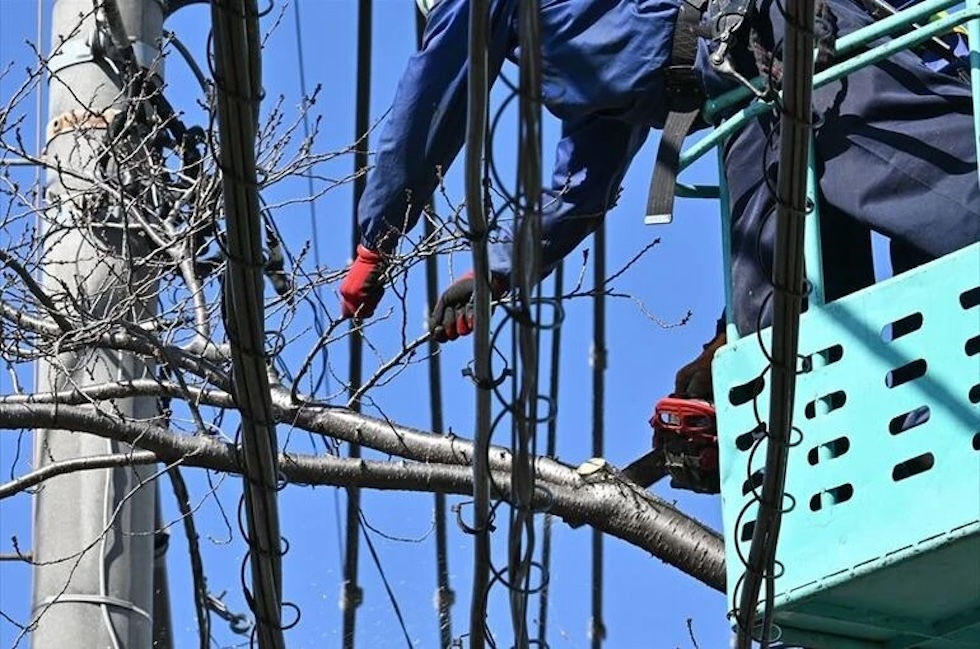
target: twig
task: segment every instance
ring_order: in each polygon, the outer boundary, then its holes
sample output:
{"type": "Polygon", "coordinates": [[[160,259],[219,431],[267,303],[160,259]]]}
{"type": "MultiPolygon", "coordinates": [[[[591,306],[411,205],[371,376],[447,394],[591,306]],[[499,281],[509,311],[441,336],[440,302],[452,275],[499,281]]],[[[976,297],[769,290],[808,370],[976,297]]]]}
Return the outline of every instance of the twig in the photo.
{"type": "Polygon", "coordinates": [[[83,457],[55,462],[21,476],[0,486],[0,500],[10,497],[53,477],[79,471],[152,464],[158,461],[157,455],[149,451],[135,451],[127,453],[83,457]]]}
{"type": "Polygon", "coordinates": [[[355,391],[348,401],[347,407],[351,408],[353,404],[359,401],[367,391],[377,384],[387,372],[398,365],[407,358],[412,357],[418,348],[429,341],[431,334],[427,332],[407,345],[393,358],[378,369],[373,376],[355,391]]]}
{"type": "Polygon", "coordinates": [[[290,394],[293,401],[298,401],[298,391],[300,382],[303,377],[309,370],[312,365],[313,361],[328,342],[332,336],[334,331],[345,319],[337,319],[330,323],[330,324],[320,337],[314,347],[307,356],[294,379],[290,394]]]}
{"type": "Polygon", "coordinates": [[[689,636],[693,645],[694,649],[700,649],[699,645],[696,639],[693,628],[693,618],[687,618],[686,622],[689,636]]]}
{"type": "Polygon", "coordinates": [[[2,249],[0,249],[0,259],[18,275],[27,286],[29,291],[36,297],[38,301],[45,309],[53,320],[56,322],[63,333],[67,333],[71,332],[73,328],[68,319],[63,316],[50,298],[37,283],[28,271],[14,258],[2,249]]]}

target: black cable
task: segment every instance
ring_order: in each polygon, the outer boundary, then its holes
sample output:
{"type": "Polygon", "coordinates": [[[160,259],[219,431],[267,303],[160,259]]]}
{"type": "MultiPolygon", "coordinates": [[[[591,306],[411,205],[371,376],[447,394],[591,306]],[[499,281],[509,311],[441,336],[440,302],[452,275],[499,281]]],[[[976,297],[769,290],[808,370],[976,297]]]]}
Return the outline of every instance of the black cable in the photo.
{"type": "Polygon", "coordinates": [[[224,286],[225,326],[232,352],[234,401],[241,414],[240,443],[235,446],[243,466],[243,494],[239,510],[239,526],[249,548],[242,560],[242,586],[248,603],[257,618],[253,634],[261,649],[282,649],[285,645],[282,620],[282,546],[277,497],[281,488],[275,420],[272,410],[265,344],[261,210],[258,197],[259,180],[256,175],[255,144],[262,96],[259,15],[256,0],[224,0],[212,2],[214,62],[213,73],[217,90],[216,112],[222,153],[215,156],[222,168],[224,207],[228,220],[226,281],[224,286]],[[252,591],[245,579],[245,566],[250,565],[252,591]]]}
{"type": "MultiPolygon", "coordinates": [[[[371,64],[373,15],[371,0],[358,0],[357,42],[357,75],[355,109],[355,138],[359,144],[354,153],[355,172],[352,223],[352,249],[355,253],[359,240],[359,229],[357,219],[357,207],[366,185],[366,175],[360,172],[367,166],[367,149],[370,113],[371,64]]],[[[360,519],[360,490],[355,487],[347,487],[347,494],[344,574],[343,649],[355,649],[356,613],[360,598],[360,590],[357,584],[359,540],[358,530],[360,519]]],[[[359,331],[352,321],[349,351],[349,394],[354,397],[362,382],[362,361],[363,341],[359,331]]],[[[360,445],[351,443],[349,447],[349,458],[356,459],[361,457],[360,445]]],[[[355,399],[351,405],[352,410],[360,412],[360,399],[355,399]]]]}
{"type": "MultiPolygon", "coordinates": [[[[593,339],[590,357],[592,368],[593,389],[592,406],[592,424],[593,430],[592,457],[603,458],[604,449],[605,368],[607,359],[606,338],[606,304],[604,284],[606,272],[606,228],[603,222],[597,229],[594,236],[594,285],[596,289],[593,305],[593,339]]],[[[597,529],[592,530],[592,616],[590,628],[592,649],[601,649],[606,633],[603,617],[603,583],[604,579],[603,544],[603,533],[597,529]]]]}
{"type": "MultiPolygon", "coordinates": [[[[468,148],[467,169],[467,206],[482,205],[484,210],[470,210],[470,239],[474,252],[474,270],[477,277],[486,277],[486,213],[490,214],[489,228],[493,228],[503,214],[513,212],[515,225],[512,247],[511,299],[498,303],[506,318],[495,327],[487,344],[479,338],[479,329],[490,317],[477,309],[474,368],[466,370],[483,389],[478,392],[477,442],[474,446],[474,527],[458,522],[465,531],[476,536],[473,598],[470,611],[471,624],[469,637],[472,647],[497,646],[486,625],[486,605],[491,587],[499,583],[508,589],[515,648],[523,649],[531,645],[527,619],[528,596],[541,592],[549,580],[543,565],[534,561],[535,542],[534,515],[548,511],[552,499],[546,489],[537,485],[532,458],[536,457],[537,426],[554,421],[555,411],[549,395],[538,394],[539,357],[538,350],[542,330],[557,328],[564,316],[559,301],[540,297],[541,134],[539,3],[535,2],[517,4],[521,54],[521,77],[517,87],[504,80],[511,92],[498,106],[482,145],[468,148]],[[518,178],[515,192],[506,191],[495,163],[492,144],[503,112],[516,98],[519,102],[518,178]],[[509,415],[512,419],[510,488],[504,491],[486,471],[486,451],[498,426],[509,415]],[[488,531],[492,530],[498,508],[509,507],[508,562],[499,570],[490,559],[488,531]],[[488,421],[490,406],[482,401],[491,394],[503,409],[488,421]],[[503,353],[497,343],[504,332],[512,335],[510,354],[503,353]],[[503,203],[494,208],[489,201],[491,180],[496,184],[494,195],[503,203]],[[546,306],[554,309],[553,321],[543,322],[541,312],[546,306]],[[536,567],[541,573],[540,584],[531,588],[531,574],[536,567]],[[504,361],[502,372],[493,371],[494,359],[504,361]],[[487,155],[482,160],[473,155],[485,145],[487,155]],[[484,493],[482,475],[488,476],[490,489],[484,493]],[[516,381],[507,390],[502,383],[510,376],[516,381]],[[493,580],[479,582],[488,568],[493,580]],[[500,500],[502,493],[510,493],[506,501],[500,500]],[[538,414],[544,405],[548,414],[538,414]],[[490,507],[490,497],[499,499],[490,507]],[[482,187],[484,196],[474,190],[482,187]]],[[[485,78],[472,79],[469,143],[478,141],[477,125],[485,125],[485,78]]],[[[486,72],[483,55],[486,25],[471,25],[471,70],[486,72]]],[[[476,308],[484,304],[479,292],[488,286],[477,284],[476,308]]],[[[484,9],[472,8],[471,19],[479,22],[484,9]]]]}
{"type": "Polygon", "coordinates": [[[518,174],[518,219],[515,243],[513,276],[518,346],[515,366],[519,368],[518,394],[514,402],[513,416],[516,425],[512,448],[511,484],[512,488],[508,552],[508,570],[511,610],[515,648],[524,649],[530,645],[527,611],[534,552],[534,503],[536,492],[535,458],[539,404],[539,365],[538,346],[542,303],[535,296],[541,273],[541,253],[542,147],[540,90],[541,79],[540,1],[526,0],[518,7],[518,36],[520,48],[518,174]]]}
{"type": "MultiPolygon", "coordinates": [[[[560,325],[553,329],[551,340],[551,351],[549,385],[549,397],[552,408],[557,412],[559,391],[561,334],[560,325]]],[[[547,647],[547,630],[549,595],[549,585],[547,579],[541,588],[539,597],[538,632],[537,643],[540,648],[547,647]]],[[[541,560],[543,574],[548,575],[550,571],[553,516],[546,513],[543,524],[541,560]]],[[[547,434],[545,456],[555,458],[557,451],[557,416],[550,418],[547,424],[547,434]]],[[[554,299],[557,301],[563,293],[564,261],[560,261],[554,272],[554,299]]]]}
{"type": "Polygon", "coordinates": [[[491,350],[489,344],[490,301],[487,208],[484,150],[487,136],[487,119],[489,92],[487,57],[489,1],[485,0],[471,0],[469,4],[468,75],[464,178],[467,217],[473,255],[473,270],[476,280],[474,290],[474,350],[473,379],[476,384],[476,414],[473,465],[473,502],[474,566],[470,612],[469,639],[472,649],[483,649],[487,643],[486,620],[491,558],[489,533],[491,528],[489,452],[491,433],[491,350]]]}
{"type": "Polygon", "coordinates": [[[206,578],[199,546],[199,536],[197,532],[190,501],[189,492],[178,467],[174,466],[167,469],[185,531],[190,559],[194,595],[193,599],[199,627],[199,649],[210,649],[211,631],[210,610],[208,606],[208,592],[206,578]]]}
{"type": "Polygon", "coordinates": [[[769,355],[771,376],[769,424],[766,430],[767,452],[758,514],[746,563],[746,570],[736,611],[738,649],[747,649],[751,645],[761,587],[766,584],[765,602],[759,640],[763,649],[769,646],[772,620],[773,583],[777,564],[775,557],[783,508],[788,450],[794,444],[791,440],[799,334],[799,316],[804,292],[803,247],[805,214],[808,210],[806,197],[808,153],[811,135],[813,50],[815,35],[812,28],[816,11],[814,0],[791,0],[785,10],[786,30],[784,53],[784,98],[781,106],[780,133],[780,165],[775,197],[777,206],[773,269],[772,344],[769,355]]]}
{"type": "MultiPolygon", "coordinates": [[[[370,101],[372,54],[372,37],[373,21],[371,0],[358,0],[357,47],[357,78],[355,96],[355,139],[359,143],[354,152],[354,172],[352,226],[352,239],[351,250],[355,255],[360,239],[357,211],[358,204],[366,186],[366,176],[363,172],[368,163],[368,136],[370,125],[370,101]]],[[[351,323],[349,371],[350,393],[353,397],[363,378],[362,356],[363,342],[359,330],[351,323]]],[[[355,411],[359,411],[361,402],[357,401],[351,406],[355,411]]],[[[351,445],[352,457],[355,450],[355,445],[351,445]]]]}
{"type": "MultiPolygon", "coordinates": [[[[449,581],[446,505],[446,496],[441,493],[434,493],[434,515],[436,550],[437,601],[440,642],[441,649],[451,649],[453,641],[451,617],[451,608],[453,596],[449,581]]],[[[433,434],[442,434],[444,430],[441,372],[438,342],[431,336],[428,342],[428,368],[431,422],[433,434]]],[[[432,306],[439,298],[437,257],[431,254],[425,260],[427,305],[432,306]]],[[[415,11],[417,48],[421,49],[425,27],[425,18],[419,11],[415,11]]],[[[435,225],[430,218],[424,218],[425,240],[431,240],[435,233],[435,225]]],[[[434,206],[430,200],[429,209],[434,211],[434,206]]]]}
{"type": "Polygon", "coordinates": [[[374,564],[378,572],[391,604],[406,642],[408,648],[413,649],[413,644],[402,613],[396,597],[385,572],[366,525],[364,524],[363,515],[358,518],[358,526],[363,535],[374,564]]]}

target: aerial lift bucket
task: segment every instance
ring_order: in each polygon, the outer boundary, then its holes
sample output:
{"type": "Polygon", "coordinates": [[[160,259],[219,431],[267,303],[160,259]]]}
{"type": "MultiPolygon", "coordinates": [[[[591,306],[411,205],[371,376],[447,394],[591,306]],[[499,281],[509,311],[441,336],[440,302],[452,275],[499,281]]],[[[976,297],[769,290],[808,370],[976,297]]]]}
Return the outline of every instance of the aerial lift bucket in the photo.
{"type": "MultiPolygon", "coordinates": [[[[818,214],[808,215],[806,240],[807,280],[815,291],[800,321],[798,370],[785,486],[771,594],[773,627],[772,640],[819,649],[975,649],[980,646],[980,244],[976,244],[837,300],[823,304],[818,214]]],[[[769,412],[769,390],[766,384],[771,328],[741,340],[729,323],[728,344],[717,352],[713,366],[730,609],[737,606],[761,495],[766,448],[763,423],[769,412]]],[[[980,46],[979,0],[971,0],[951,14],[967,22],[974,51],[980,46]]],[[[728,314],[732,314],[731,279],[726,275],[728,314]]],[[[973,69],[974,95],[980,91],[980,69],[973,69]]],[[[720,188],[723,214],[727,211],[725,187],[720,188]]],[[[953,2],[932,2],[940,9],[952,8],[953,2]]]]}

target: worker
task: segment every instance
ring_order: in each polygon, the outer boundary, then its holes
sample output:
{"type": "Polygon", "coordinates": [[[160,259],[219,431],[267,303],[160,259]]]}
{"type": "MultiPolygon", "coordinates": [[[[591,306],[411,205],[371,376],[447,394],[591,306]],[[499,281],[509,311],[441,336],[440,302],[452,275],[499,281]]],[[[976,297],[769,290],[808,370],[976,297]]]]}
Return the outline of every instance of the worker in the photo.
{"type": "MultiPolygon", "coordinates": [[[[942,37],[955,56],[941,59],[933,49],[901,53],[814,92],[814,141],[818,172],[825,300],[836,299],[875,283],[869,233],[874,230],[889,237],[892,270],[896,275],[980,240],[980,185],[977,180],[976,138],[972,122],[970,87],[964,75],[970,50],[958,31],[942,37]]],[[[776,163],[778,158],[777,115],[765,114],[727,142],[725,168],[733,214],[732,238],[734,321],[740,336],[771,325],[771,288],[769,277],[773,256],[776,163]],[[760,171],[765,160],[765,173],[743,173],[754,164],[760,171]]],[[[713,401],[711,359],[726,342],[724,313],[717,323],[715,338],[705,344],[702,353],[676,373],[674,394],[713,401]]],[[[872,3],[868,0],[855,4],[831,2],[842,35],[870,23],[862,8],[872,3]]],[[[759,8],[768,8],[773,26],[778,25],[776,2],[761,2],[759,8]]],[[[894,0],[896,7],[905,8],[913,3],[894,0]]]]}
{"type": "MultiPolygon", "coordinates": [[[[814,139],[822,221],[837,227],[824,240],[828,300],[863,282],[849,277],[852,231],[873,230],[891,238],[909,265],[938,257],[979,240],[980,204],[970,88],[961,78],[936,71],[917,52],[903,52],[814,91],[814,139]]],[[[552,181],[541,202],[541,278],[595,229],[614,204],[624,175],[652,128],[663,128],[671,109],[664,75],[671,58],[681,0],[542,0],[540,9],[542,104],[562,122],[552,181]]],[[[360,244],[340,288],[343,317],[370,318],[382,297],[388,260],[402,236],[412,230],[441,176],[462,149],[466,116],[469,1],[439,0],[429,12],[421,49],[410,58],[378,142],[376,158],[358,207],[360,244]]],[[[772,191],[779,154],[778,115],[767,112],[728,140],[724,149],[724,170],[732,206],[733,318],[742,335],[769,324],[775,198],[772,191]]],[[[754,51],[736,41],[730,59],[744,79],[779,70],[784,24],[779,1],[757,0],[750,21],[754,51]]],[[[468,273],[447,289],[432,310],[429,326],[435,338],[444,342],[472,331],[474,278],[468,273]]],[[[505,60],[517,61],[518,0],[490,0],[487,47],[489,79],[496,79],[505,60]]],[[[868,25],[874,20],[862,0],[825,0],[817,29],[826,41],[868,25]]],[[[735,87],[740,81],[713,68],[707,58],[718,42],[704,37],[699,41],[693,72],[706,97],[714,97],[735,87]]],[[[491,250],[489,287],[496,298],[507,292],[511,270],[511,227],[504,223],[491,250]]],[[[695,364],[704,362],[723,339],[715,338],[695,364]]]]}

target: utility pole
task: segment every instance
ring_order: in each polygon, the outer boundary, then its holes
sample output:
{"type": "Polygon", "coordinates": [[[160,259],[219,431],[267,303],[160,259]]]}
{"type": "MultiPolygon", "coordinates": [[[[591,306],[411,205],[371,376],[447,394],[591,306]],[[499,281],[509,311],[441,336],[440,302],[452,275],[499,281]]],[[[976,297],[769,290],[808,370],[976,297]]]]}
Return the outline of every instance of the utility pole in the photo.
{"type": "MultiPolygon", "coordinates": [[[[73,312],[69,295],[97,318],[112,313],[124,299],[136,304],[121,317],[142,319],[155,313],[155,282],[139,262],[146,245],[127,233],[126,222],[108,210],[77,200],[92,185],[82,177],[92,177],[111,110],[125,108],[121,78],[102,56],[127,38],[136,62],[147,67],[158,61],[165,0],[101,0],[99,14],[93,13],[93,0],[54,0],[46,161],[81,178],[50,168],[45,181],[48,209],[40,235],[44,237],[43,287],[68,314],[73,312]]],[[[35,649],[149,649],[152,645],[155,492],[151,466],[84,472],[56,477],[43,485],[35,496],[33,549],[35,562],[31,646],[35,649]]],[[[152,376],[153,367],[135,356],[106,350],[68,352],[37,364],[37,389],[42,392],[152,376]]],[[[38,430],[36,435],[35,467],[70,458],[126,452],[131,447],[91,435],[58,430],[38,430]]],[[[157,412],[155,399],[139,398],[97,404],[106,410],[136,420],[152,418],[157,412]]]]}

